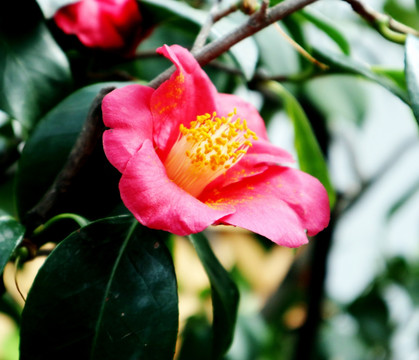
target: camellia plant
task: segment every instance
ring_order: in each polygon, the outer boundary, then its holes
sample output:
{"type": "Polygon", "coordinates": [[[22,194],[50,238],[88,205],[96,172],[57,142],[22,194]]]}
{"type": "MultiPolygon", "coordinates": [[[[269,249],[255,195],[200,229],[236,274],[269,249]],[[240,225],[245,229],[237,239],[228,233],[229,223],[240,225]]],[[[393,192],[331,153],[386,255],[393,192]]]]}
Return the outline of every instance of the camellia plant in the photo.
{"type": "MultiPolygon", "coordinates": [[[[0,163],[1,167],[0,264],[4,277],[1,310],[18,323],[19,359],[288,359],[291,346],[295,359],[315,359],[326,260],[336,222],[356,200],[335,192],[327,166],[330,133],[318,103],[305,85],[315,78],[344,74],[378,83],[407,104],[418,118],[418,31],[369,8],[357,0],[341,0],[366,21],[364,26],[405,47],[405,69],[395,72],[374,69],[356,61],[350,54],[350,43],[338,26],[311,8],[321,1],[309,0],[260,1],[100,0],[19,0],[4,6],[0,14],[0,88],[0,163]],[[287,253],[292,257],[283,286],[264,298],[262,311],[247,324],[238,303],[248,304],[253,290],[244,270],[229,264],[222,251],[212,251],[220,246],[229,247],[236,236],[241,236],[238,249],[249,245],[258,250],[245,253],[250,268],[259,251],[270,255],[283,248],[300,248],[287,253]],[[182,245],[187,239],[208,278],[207,290],[194,292],[198,310],[186,317],[182,314],[184,284],[189,279],[179,277],[182,245]],[[294,143],[291,149],[270,141],[270,127],[279,113],[288,117],[294,143]],[[308,302],[296,340],[289,340],[291,328],[286,329],[278,318],[288,319],[287,311],[308,302]],[[20,272],[40,257],[43,263],[34,272],[27,291],[22,291],[20,272]],[[306,32],[321,32],[334,46],[333,50],[310,38],[306,32]],[[8,281],[8,268],[13,274],[14,281],[8,281]],[[284,46],[294,54],[288,58],[284,46]]],[[[265,277],[276,277],[266,270],[265,277]]],[[[339,6],[329,1],[325,6],[339,6]]]]}

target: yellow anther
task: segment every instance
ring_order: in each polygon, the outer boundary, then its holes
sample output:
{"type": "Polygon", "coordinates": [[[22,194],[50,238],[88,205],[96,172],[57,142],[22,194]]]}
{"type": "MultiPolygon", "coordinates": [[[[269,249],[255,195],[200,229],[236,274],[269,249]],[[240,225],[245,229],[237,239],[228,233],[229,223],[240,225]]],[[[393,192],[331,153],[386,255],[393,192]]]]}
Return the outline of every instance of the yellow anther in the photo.
{"type": "Polygon", "coordinates": [[[169,178],[179,186],[194,196],[199,195],[206,186],[213,180],[224,173],[235,164],[245,155],[253,140],[257,139],[256,134],[248,128],[246,120],[237,117],[237,109],[235,109],[226,116],[217,116],[216,112],[197,116],[195,120],[190,122],[188,127],[183,124],[179,125],[179,138],[173,146],[164,163],[169,178]]]}

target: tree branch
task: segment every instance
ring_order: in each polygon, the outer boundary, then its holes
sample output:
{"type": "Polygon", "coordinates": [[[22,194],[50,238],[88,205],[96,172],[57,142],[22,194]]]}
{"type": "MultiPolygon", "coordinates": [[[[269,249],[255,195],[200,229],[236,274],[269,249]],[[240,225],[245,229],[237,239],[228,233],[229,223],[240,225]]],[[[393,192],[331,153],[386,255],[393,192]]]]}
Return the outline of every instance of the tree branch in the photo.
{"type": "MultiPolygon", "coordinates": [[[[263,7],[257,12],[250,16],[246,22],[239,26],[228,34],[206,45],[200,50],[196,52],[195,57],[199,64],[203,66],[227,51],[234,45],[253,34],[293,13],[318,0],[286,0],[270,8],[263,7]]],[[[156,89],[160,84],[167,80],[174,71],[176,67],[172,66],[149,83],[149,86],[156,89]]]]}
{"type": "Polygon", "coordinates": [[[204,46],[207,39],[209,35],[211,28],[216,22],[220,20],[224,17],[236,11],[240,8],[240,3],[243,1],[241,0],[232,4],[227,8],[223,9],[219,9],[219,5],[218,0],[211,9],[208,17],[197,36],[191,50],[192,54],[196,52],[204,46]]]}
{"type": "Polygon", "coordinates": [[[27,227],[27,231],[30,232],[47,220],[51,215],[64,194],[69,190],[73,179],[80,171],[93,151],[97,143],[100,139],[105,128],[102,119],[101,103],[105,95],[115,89],[114,87],[108,87],[101,90],[92,103],[88,113],[86,121],[78,138],[70,153],[67,161],[63,168],[49,189],[44,195],[42,199],[28,212],[24,220],[27,227]]]}
{"type": "Polygon", "coordinates": [[[395,41],[400,42],[401,39],[397,39],[396,36],[401,34],[405,35],[408,34],[412,34],[419,37],[419,32],[416,30],[406,25],[395,20],[388,15],[380,13],[368,7],[358,0],[342,0],[351,5],[352,9],[357,13],[375,28],[380,32],[380,34],[389,39],[395,41]],[[387,29],[396,32],[396,34],[390,35],[383,27],[383,23],[387,29]]]}

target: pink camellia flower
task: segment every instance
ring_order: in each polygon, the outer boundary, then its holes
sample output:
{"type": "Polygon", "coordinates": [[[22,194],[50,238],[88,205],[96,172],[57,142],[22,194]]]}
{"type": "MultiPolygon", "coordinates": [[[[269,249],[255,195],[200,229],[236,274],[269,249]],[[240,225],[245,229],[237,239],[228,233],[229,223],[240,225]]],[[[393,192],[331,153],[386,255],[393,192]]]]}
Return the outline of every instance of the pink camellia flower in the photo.
{"type": "Polygon", "coordinates": [[[104,98],[102,106],[104,124],[111,129],[105,131],[103,139],[105,153],[108,159],[122,174],[119,186],[122,200],[139,222],[148,227],[183,235],[200,232],[212,224],[224,224],[242,227],[264,236],[278,244],[294,248],[307,242],[306,230],[310,237],[325,228],[329,220],[329,204],[326,191],[317,179],[296,169],[279,165],[293,161],[290,153],[269,143],[263,120],[253,106],[234,95],[218,93],[213,84],[191,54],[184,48],[175,45],[161,47],[157,51],[172,61],[177,68],[172,77],[156,89],[140,85],[130,85],[113,91],[104,98]]]}
{"type": "Polygon", "coordinates": [[[58,10],[54,16],[57,26],[67,34],[76,35],[85,46],[102,50],[123,51],[132,55],[145,33],[142,27],[142,18],[139,9],[138,4],[136,0],[82,0],[68,5],[58,10]]]}

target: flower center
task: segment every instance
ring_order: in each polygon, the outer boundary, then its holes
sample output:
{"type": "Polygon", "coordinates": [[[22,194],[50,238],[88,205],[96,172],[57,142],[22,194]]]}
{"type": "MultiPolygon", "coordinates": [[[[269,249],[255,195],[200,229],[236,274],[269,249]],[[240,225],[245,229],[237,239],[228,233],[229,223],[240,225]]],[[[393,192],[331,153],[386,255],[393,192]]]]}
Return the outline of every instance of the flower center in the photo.
{"type": "Polygon", "coordinates": [[[236,109],[226,117],[217,117],[216,113],[197,116],[196,120],[191,122],[189,129],[181,123],[179,138],[173,146],[164,164],[168,177],[180,187],[192,195],[196,197],[200,194],[208,184],[219,176],[225,173],[227,169],[235,165],[244,155],[252,144],[251,140],[258,140],[256,134],[247,127],[246,120],[237,117],[236,109]]]}

